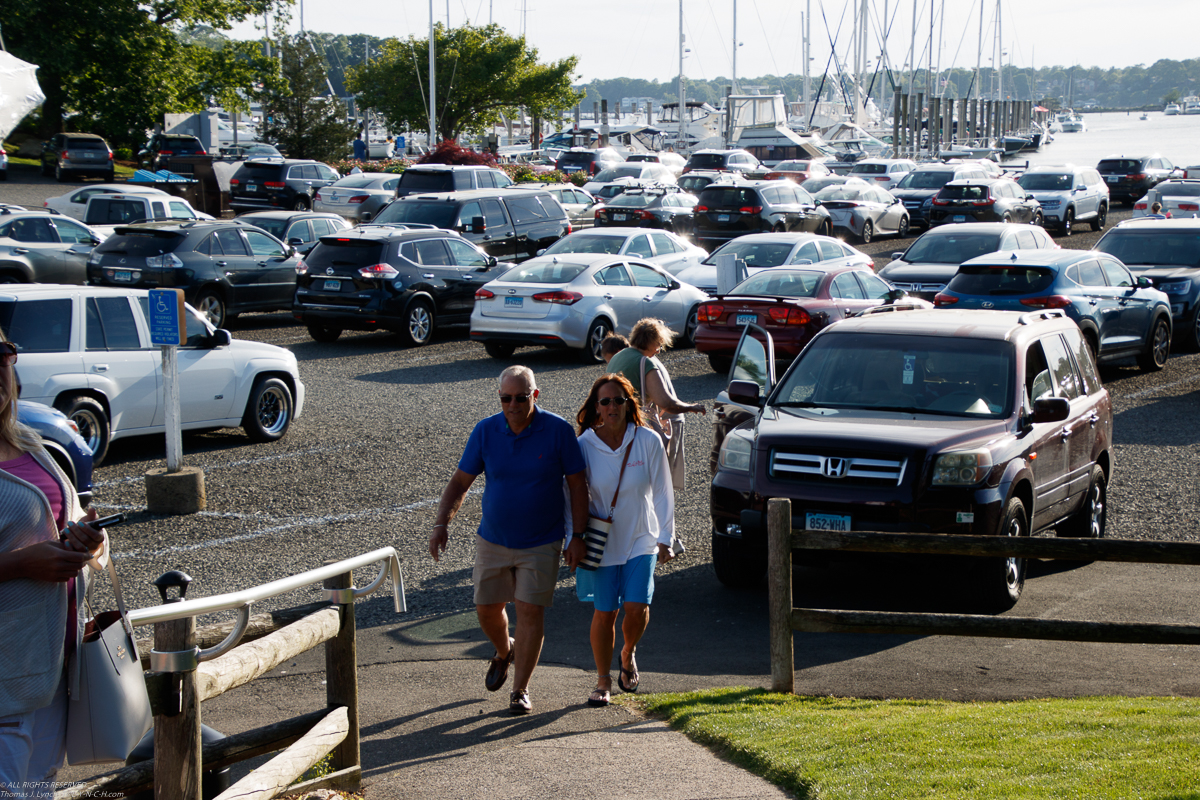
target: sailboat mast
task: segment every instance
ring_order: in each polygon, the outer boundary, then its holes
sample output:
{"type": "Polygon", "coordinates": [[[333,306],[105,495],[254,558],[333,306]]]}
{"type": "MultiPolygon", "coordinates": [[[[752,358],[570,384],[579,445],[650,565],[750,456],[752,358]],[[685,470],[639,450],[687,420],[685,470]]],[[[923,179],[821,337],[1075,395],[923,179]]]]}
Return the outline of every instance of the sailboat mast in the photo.
{"type": "Polygon", "coordinates": [[[679,96],[678,119],[678,131],[676,145],[680,150],[685,149],[685,125],[684,121],[685,105],[685,90],[683,66],[685,37],[684,32],[683,0],[679,0],[679,96]]]}
{"type": "Polygon", "coordinates": [[[732,90],[733,94],[739,94],[737,79],[737,53],[738,49],[737,28],[737,0],[733,0],[733,17],[732,32],[733,36],[732,43],[732,90]]]}
{"type": "Polygon", "coordinates": [[[981,68],[982,46],[984,27],[984,6],[985,0],[980,0],[979,26],[979,33],[977,53],[977,63],[975,79],[975,95],[974,99],[978,102],[981,90],[981,68]]]}
{"type": "Polygon", "coordinates": [[[436,95],[435,48],[434,9],[433,0],[429,1],[430,18],[428,47],[429,53],[429,123],[428,146],[431,151],[436,145],[436,125],[435,121],[436,95]]]}
{"type": "Polygon", "coordinates": [[[997,0],[996,8],[997,12],[997,38],[999,55],[997,80],[998,90],[998,100],[1003,101],[1004,97],[1003,88],[1003,60],[1004,54],[1002,30],[1001,0],[997,0]]]}
{"type": "Polygon", "coordinates": [[[810,93],[810,75],[809,52],[810,42],[809,38],[811,23],[811,0],[806,1],[806,12],[802,17],[801,23],[802,43],[803,77],[803,102],[805,113],[809,113],[810,93]]]}

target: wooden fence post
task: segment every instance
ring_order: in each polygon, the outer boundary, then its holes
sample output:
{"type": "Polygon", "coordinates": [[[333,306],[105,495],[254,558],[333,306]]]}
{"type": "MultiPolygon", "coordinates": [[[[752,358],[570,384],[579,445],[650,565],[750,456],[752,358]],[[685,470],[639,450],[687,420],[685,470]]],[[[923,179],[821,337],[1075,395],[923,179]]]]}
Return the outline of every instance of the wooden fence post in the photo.
{"type": "MultiPolygon", "coordinates": [[[[200,709],[194,669],[169,673],[179,691],[166,693],[173,703],[178,696],[179,704],[154,717],[154,800],[201,800],[201,728],[200,709]]],[[[155,624],[155,649],[161,652],[191,651],[195,646],[195,617],[181,619],[155,624]]]]}
{"type": "Polygon", "coordinates": [[[769,622],[772,692],[795,693],[793,636],[791,617],[793,604],[791,550],[792,529],[791,522],[791,502],[785,498],[774,498],[768,501],[768,546],[769,622]]]}
{"type": "MultiPolygon", "coordinates": [[[[338,635],[325,643],[327,692],[327,706],[332,709],[337,706],[346,706],[348,715],[348,734],[331,752],[332,760],[332,770],[336,772],[361,766],[357,669],[355,607],[352,599],[347,603],[341,603],[341,626],[338,635]]],[[[325,580],[323,588],[337,590],[348,589],[353,586],[353,572],[347,572],[325,580]]],[[[357,788],[361,772],[355,771],[351,785],[343,788],[357,788]]]]}

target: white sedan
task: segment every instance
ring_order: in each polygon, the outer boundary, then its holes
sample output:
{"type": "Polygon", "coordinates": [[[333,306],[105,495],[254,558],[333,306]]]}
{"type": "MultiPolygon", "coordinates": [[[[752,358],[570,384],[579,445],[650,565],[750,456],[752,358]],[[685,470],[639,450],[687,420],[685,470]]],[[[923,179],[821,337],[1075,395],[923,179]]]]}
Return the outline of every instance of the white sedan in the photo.
{"type": "Polygon", "coordinates": [[[674,273],[680,280],[698,287],[712,295],[717,295],[717,258],[725,255],[732,255],[745,264],[747,277],[763,269],[812,264],[824,267],[855,266],[874,268],[872,257],[835,238],[811,233],[781,232],[744,235],[729,241],[717,249],[700,264],[674,273]]]}
{"type": "Polygon", "coordinates": [[[50,198],[44,201],[43,206],[81,221],[84,220],[87,202],[90,197],[101,194],[150,194],[165,195],[169,193],[159,189],[134,183],[110,184],[91,184],[56,197],[50,198]]]}
{"type": "Polygon", "coordinates": [[[657,265],[673,275],[708,258],[708,252],[702,248],[669,231],[632,227],[601,227],[572,233],[539,252],[538,256],[548,256],[583,253],[633,256],[657,265]]]}

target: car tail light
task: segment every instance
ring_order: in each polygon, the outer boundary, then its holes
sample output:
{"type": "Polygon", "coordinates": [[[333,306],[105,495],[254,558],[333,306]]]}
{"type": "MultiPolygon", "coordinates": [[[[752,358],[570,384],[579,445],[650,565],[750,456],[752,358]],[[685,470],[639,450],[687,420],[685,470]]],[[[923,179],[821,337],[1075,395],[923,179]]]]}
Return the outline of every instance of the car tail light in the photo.
{"type": "Polygon", "coordinates": [[[1180,203],[1178,206],[1178,210],[1183,211],[1188,211],[1193,212],[1200,211],[1200,204],[1192,203],[1180,203]]]}
{"type": "Polygon", "coordinates": [[[1021,299],[1020,304],[1027,306],[1042,309],[1059,309],[1071,306],[1071,299],[1065,296],[1059,295],[1047,296],[1021,299]]]}
{"type": "Polygon", "coordinates": [[[295,270],[297,275],[302,276],[307,274],[308,270],[306,263],[302,259],[296,263],[295,270]]]}
{"type": "Polygon", "coordinates": [[[160,150],[158,153],[159,156],[169,156],[173,155],[173,151],[169,150],[160,150]]]}
{"type": "Polygon", "coordinates": [[[949,205],[949,201],[938,197],[934,197],[932,201],[933,205],[944,206],[949,205]]]}
{"type": "Polygon", "coordinates": [[[746,206],[738,209],[738,213],[743,214],[758,214],[762,212],[763,208],[762,206],[746,206]]]}
{"type": "Polygon", "coordinates": [[[178,257],[171,253],[167,253],[155,256],[145,258],[146,267],[158,269],[181,268],[185,265],[178,257]]]}
{"type": "Polygon", "coordinates": [[[230,185],[233,186],[239,186],[240,184],[240,179],[235,178],[231,178],[230,181],[230,185]]]}
{"type": "Polygon", "coordinates": [[[359,196],[354,196],[349,198],[347,202],[353,204],[358,204],[366,201],[369,199],[369,195],[361,195],[359,196]]]}
{"type": "Polygon", "coordinates": [[[764,180],[774,180],[783,177],[782,173],[778,172],[769,172],[764,176],[764,180]]]}
{"type": "Polygon", "coordinates": [[[534,294],[531,298],[536,301],[567,305],[571,305],[583,299],[583,295],[577,292],[563,291],[553,291],[534,294]]]}
{"type": "MultiPolygon", "coordinates": [[[[653,220],[654,216],[649,212],[645,210],[638,210],[636,214],[636,218],[643,220],[653,220]]],[[[1183,205],[1179,207],[1183,210],[1183,205]]]]}
{"type": "Polygon", "coordinates": [[[877,176],[874,180],[881,181],[888,181],[891,179],[887,176],[877,176]]]}
{"type": "Polygon", "coordinates": [[[266,181],[262,184],[267,188],[274,189],[281,189],[286,188],[286,183],[282,181],[266,181]]]}
{"type": "Polygon", "coordinates": [[[959,298],[954,296],[942,293],[938,293],[934,298],[934,302],[935,306],[940,307],[949,306],[959,302],[959,298]]]}
{"type": "Polygon", "coordinates": [[[604,218],[605,209],[604,207],[600,207],[595,210],[594,214],[594,218],[598,220],[604,218]]]}
{"type": "Polygon", "coordinates": [[[108,158],[111,162],[114,158],[114,154],[111,150],[108,154],[108,158]]]}
{"type": "Polygon", "coordinates": [[[485,299],[491,299],[495,297],[494,292],[482,287],[476,290],[474,297],[478,300],[485,299]]]}
{"type": "Polygon", "coordinates": [[[694,210],[699,213],[705,212],[709,211],[709,207],[701,205],[697,205],[694,210]]]}
{"type": "Polygon", "coordinates": [[[67,159],[69,158],[69,154],[67,150],[63,150],[61,154],[61,158],[63,159],[67,159]]]}
{"type": "Polygon", "coordinates": [[[698,322],[716,323],[724,313],[724,306],[717,304],[703,304],[698,308],[697,317],[698,322]]]}
{"type": "Polygon", "coordinates": [[[196,152],[196,156],[197,155],[203,156],[207,154],[206,150],[201,149],[196,152]]]}
{"type": "Polygon", "coordinates": [[[1134,206],[1134,210],[1147,210],[1148,206],[1146,202],[1137,202],[1134,206]]]}
{"type": "Polygon", "coordinates": [[[1147,176],[1145,173],[1137,173],[1125,176],[1127,180],[1134,181],[1136,182],[1145,180],[1147,176]]]}
{"type": "Polygon", "coordinates": [[[399,273],[395,268],[386,263],[380,263],[362,268],[358,271],[359,275],[367,279],[388,279],[395,278],[399,273]]]}
{"type": "Polygon", "coordinates": [[[779,306],[768,309],[768,315],[769,319],[772,323],[780,325],[794,326],[807,325],[811,320],[810,316],[805,309],[796,307],[779,306]]]}
{"type": "Polygon", "coordinates": [[[565,236],[566,235],[570,235],[573,231],[572,225],[571,224],[569,220],[567,222],[567,228],[565,236]]]}
{"type": "Polygon", "coordinates": [[[979,200],[975,200],[971,201],[971,205],[977,207],[992,206],[995,202],[994,198],[989,197],[979,200]]]}

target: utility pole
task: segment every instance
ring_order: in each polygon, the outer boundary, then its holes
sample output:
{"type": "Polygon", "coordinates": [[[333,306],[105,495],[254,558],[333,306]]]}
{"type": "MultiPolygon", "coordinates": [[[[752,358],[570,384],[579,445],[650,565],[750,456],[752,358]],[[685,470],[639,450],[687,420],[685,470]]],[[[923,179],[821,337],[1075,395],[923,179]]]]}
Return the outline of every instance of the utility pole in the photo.
{"type": "Polygon", "coordinates": [[[737,28],[737,0],[733,0],[733,17],[732,32],[733,36],[732,45],[732,85],[734,94],[738,94],[737,73],[737,53],[738,49],[737,28]]]}

